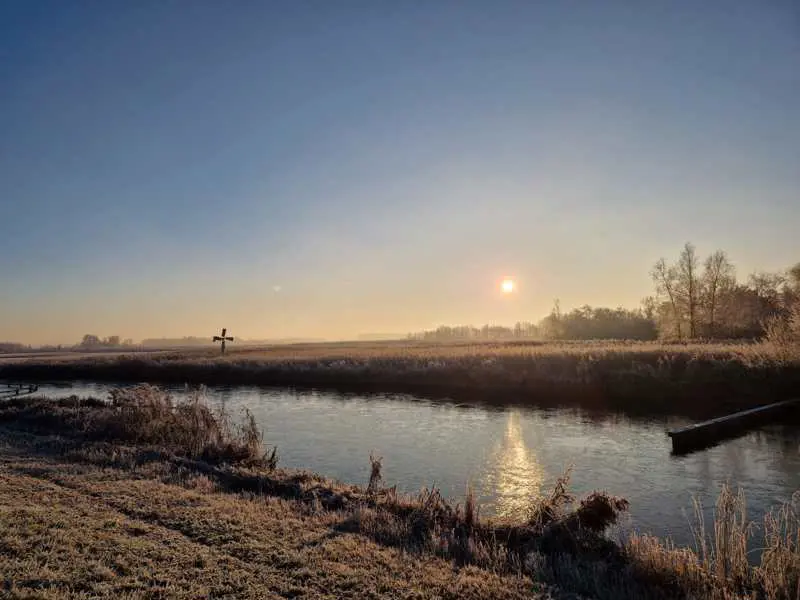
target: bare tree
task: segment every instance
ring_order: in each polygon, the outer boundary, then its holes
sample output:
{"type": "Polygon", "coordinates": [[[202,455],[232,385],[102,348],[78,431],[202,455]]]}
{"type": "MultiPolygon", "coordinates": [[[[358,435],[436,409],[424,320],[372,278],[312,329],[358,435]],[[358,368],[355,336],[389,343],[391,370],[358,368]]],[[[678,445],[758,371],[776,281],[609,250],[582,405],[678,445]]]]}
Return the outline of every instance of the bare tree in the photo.
{"type": "Polygon", "coordinates": [[[783,290],[784,294],[784,304],[787,309],[796,309],[800,310],[800,263],[797,263],[787,270],[787,280],[783,290]]]}
{"type": "Polygon", "coordinates": [[[100,345],[101,343],[99,336],[92,334],[85,334],[82,339],[80,346],[87,348],[96,347],[100,345]]]}
{"type": "Polygon", "coordinates": [[[653,296],[647,296],[641,300],[641,308],[642,312],[647,320],[654,321],[656,316],[658,303],[656,298],[653,296]]]}
{"type": "Polygon", "coordinates": [[[666,260],[662,257],[654,266],[651,272],[651,276],[656,286],[657,295],[666,295],[666,296],[671,307],[676,330],[677,339],[682,339],[681,322],[681,316],[678,304],[677,288],[678,284],[678,275],[676,267],[667,265],[666,260]]]}
{"type": "Polygon", "coordinates": [[[786,276],[780,273],[761,272],[753,272],[748,279],[748,286],[755,292],[758,297],[768,301],[777,302],[779,295],[780,289],[787,281],[786,276]]]}
{"type": "Polygon", "coordinates": [[[721,294],[731,289],[735,284],[735,271],[725,252],[721,250],[717,250],[705,260],[703,277],[704,305],[708,315],[708,334],[713,337],[716,332],[716,316],[721,294]]]}
{"type": "Polygon", "coordinates": [[[800,293],[800,261],[788,269],[787,276],[789,284],[795,292],[800,293]]]}
{"type": "Polygon", "coordinates": [[[689,321],[689,337],[692,338],[696,337],[697,331],[697,311],[701,289],[701,282],[699,278],[698,267],[698,259],[695,247],[692,243],[687,242],[684,247],[679,258],[677,267],[678,279],[678,294],[685,305],[689,321]]]}

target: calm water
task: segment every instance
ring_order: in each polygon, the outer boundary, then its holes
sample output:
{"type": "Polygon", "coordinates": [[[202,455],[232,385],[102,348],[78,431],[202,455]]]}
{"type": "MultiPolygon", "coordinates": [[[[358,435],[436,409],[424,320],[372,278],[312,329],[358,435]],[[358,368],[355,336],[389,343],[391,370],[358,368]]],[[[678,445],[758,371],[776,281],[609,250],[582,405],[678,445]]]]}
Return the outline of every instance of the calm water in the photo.
{"type": "MultiPolygon", "coordinates": [[[[800,486],[800,426],[772,426],[687,457],[671,457],[666,429],[683,423],[673,419],[633,420],[613,415],[590,415],[574,411],[487,407],[436,402],[405,396],[359,396],[317,392],[307,393],[256,388],[212,388],[207,391],[210,404],[223,404],[235,416],[249,407],[264,430],[266,444],[278,446],[280,466],[306,468],[347,482],[364,483],[368,477],[370,451],[384,458],[385,482],[407,492],[434,485],[451,497],[461,497],[469,481],[479,498],[482,514],[521,516],[532,495],[547,493],[565,468],[574,464],[571,489],[579,495],[599,488],[626,497],[631,503],[631,519],[625,526],[672,537],[678,543],[690,542],[688,520],[694,494],[711,507],[721,484],[727,481],[746,490],[749,516],[760,519],[765,509],[788,499],[800,486]]],[[[106,398],[109,386],[102,384],[76,384],[67,386],[44,385],[39,388],[49,398],[74,394],[106,398]]]]}

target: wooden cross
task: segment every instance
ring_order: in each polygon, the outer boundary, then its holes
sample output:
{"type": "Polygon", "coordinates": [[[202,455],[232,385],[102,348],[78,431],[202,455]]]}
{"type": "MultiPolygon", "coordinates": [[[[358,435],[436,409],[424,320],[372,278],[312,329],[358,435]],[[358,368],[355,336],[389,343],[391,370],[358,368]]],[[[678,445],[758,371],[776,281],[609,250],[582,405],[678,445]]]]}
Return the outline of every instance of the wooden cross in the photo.
{"type": "Polygon", "coordinates": [[[221,353],[223,354],[225,353],[226,341],[234,341],[234,337],[226,337],[226,333],[227,329],[226,328],[222,328],[220,336],[213,336],[213,342],[221,342],[221,353]]]}

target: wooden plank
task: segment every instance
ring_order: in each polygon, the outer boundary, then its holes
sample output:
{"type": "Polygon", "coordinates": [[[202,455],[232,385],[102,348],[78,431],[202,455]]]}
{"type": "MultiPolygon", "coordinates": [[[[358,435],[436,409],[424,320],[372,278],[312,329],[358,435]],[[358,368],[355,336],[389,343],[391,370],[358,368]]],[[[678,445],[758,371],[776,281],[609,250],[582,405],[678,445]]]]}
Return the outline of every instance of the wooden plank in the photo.
{"type": "Polygon", "coordinates": [[[681,453],[713,445],[720,440],[735,434],[741,434],[752,428],[762,424],[772,417],[776,417],[792,407],[800,407],[800,399],[792,399],[746,410],[694,424],[668,432],[672,440],[674,452],[681,453]]]}
{"type": "Polygon", "coordinates": [[[719,417],[668,432],[670,436],[678,435],[695,430],[716,424],[743,418],[748,416],[766,412],[793,405],[800,403],[800,398],[780,402],[762,406],[719,417]]]}

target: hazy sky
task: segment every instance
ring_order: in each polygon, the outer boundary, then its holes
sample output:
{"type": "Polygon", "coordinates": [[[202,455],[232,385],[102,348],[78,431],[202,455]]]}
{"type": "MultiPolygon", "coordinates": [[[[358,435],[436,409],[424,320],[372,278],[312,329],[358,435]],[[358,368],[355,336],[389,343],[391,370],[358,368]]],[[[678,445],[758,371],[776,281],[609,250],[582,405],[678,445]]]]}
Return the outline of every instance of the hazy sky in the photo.
{"type": "Polygon", "coordinates": [[[2,1],[0,14],[0,340],[75,343],[84,332],[137,338],[212,333],[223,325],[239,337],[351,337],[360,332],[402,332],[447,324],[539,320],[557,297],[565,309],[582,304],[636,306],[651,290],[648,269],[661,256],[673,257],[688,239],[702,252],[726,248],[743,278],[752,269],[780,269],[800,260],[800,10],[794,0],[617,2],[355,1],[2,1]],[[519,292],[503,298],[496,283],[506,273],[518,277],[519,292]]]}

